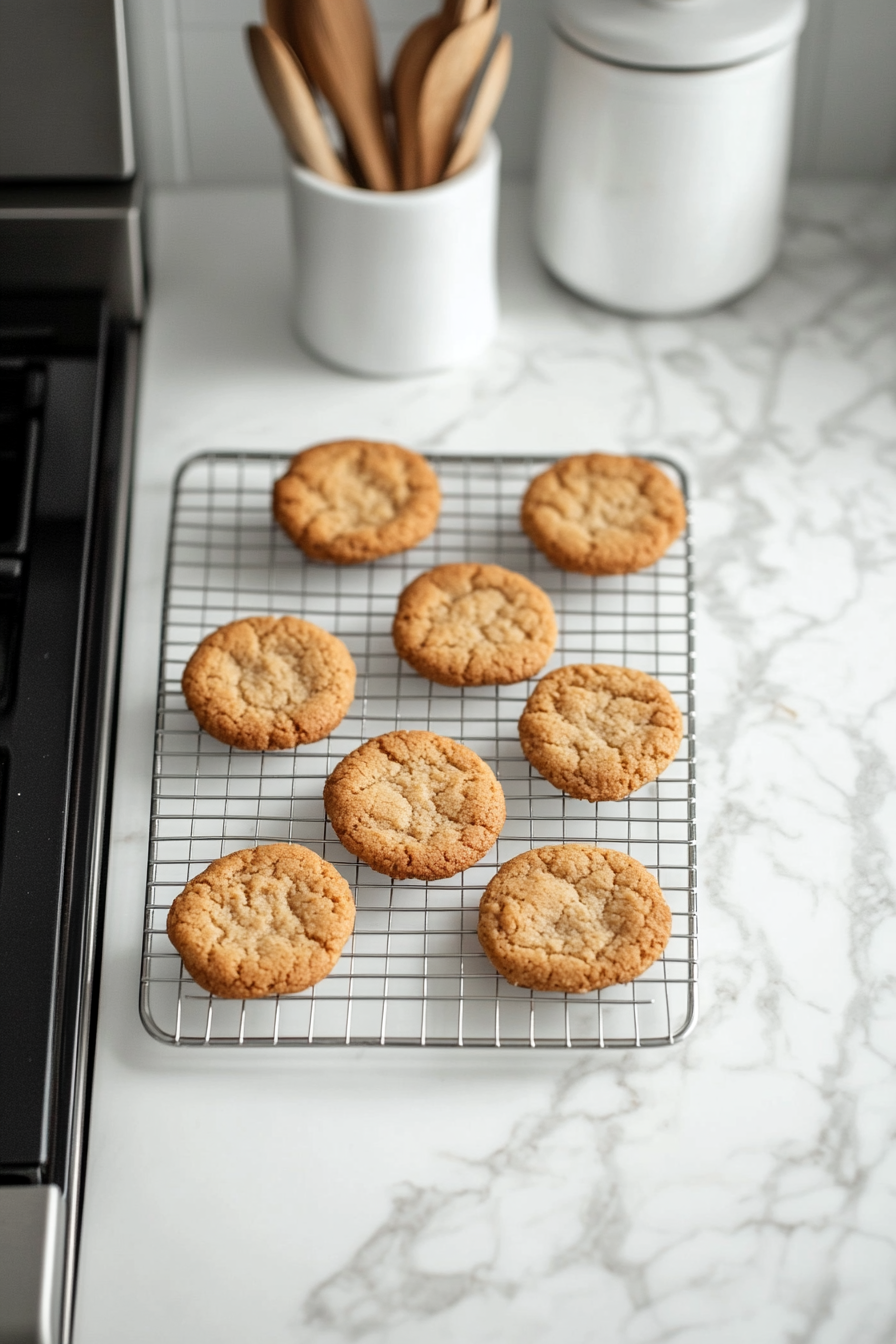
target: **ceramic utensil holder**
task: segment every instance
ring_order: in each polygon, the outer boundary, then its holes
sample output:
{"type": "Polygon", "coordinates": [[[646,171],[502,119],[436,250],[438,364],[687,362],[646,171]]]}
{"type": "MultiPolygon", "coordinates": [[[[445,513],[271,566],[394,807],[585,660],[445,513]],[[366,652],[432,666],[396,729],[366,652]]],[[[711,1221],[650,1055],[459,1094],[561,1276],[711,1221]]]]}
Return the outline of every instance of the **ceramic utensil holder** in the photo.
{"type": "Polygon", "coordinates": [[[300,341],[325,361],[355,373],[376,376],[401,376],[427,373],[472,361],[488,346],[496,332],[498,320],[496,265],[500,146],[490,133],[476,161],[459,176],[420,190],[385,193],[332,184],[292,161],[288,167],[294,273],[294,326],[300,341]]]}

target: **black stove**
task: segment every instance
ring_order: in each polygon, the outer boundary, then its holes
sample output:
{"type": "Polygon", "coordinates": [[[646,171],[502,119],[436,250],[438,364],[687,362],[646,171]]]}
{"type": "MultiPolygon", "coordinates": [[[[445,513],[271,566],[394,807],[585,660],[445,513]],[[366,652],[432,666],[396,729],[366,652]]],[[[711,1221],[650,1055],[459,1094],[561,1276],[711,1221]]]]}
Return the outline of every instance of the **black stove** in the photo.
{"type": "Polygon", "coordinates": [[[21,1296],[21,1312],[42,1317],[23,1321],[21,1338],[55,1338],[70,1309],[88,1103],[95,981],[103,883],[137,347],[136,329],[112,320],[100,294],[82,294],[0,295],[0,1262],[0,1286],[21,1296]]]}

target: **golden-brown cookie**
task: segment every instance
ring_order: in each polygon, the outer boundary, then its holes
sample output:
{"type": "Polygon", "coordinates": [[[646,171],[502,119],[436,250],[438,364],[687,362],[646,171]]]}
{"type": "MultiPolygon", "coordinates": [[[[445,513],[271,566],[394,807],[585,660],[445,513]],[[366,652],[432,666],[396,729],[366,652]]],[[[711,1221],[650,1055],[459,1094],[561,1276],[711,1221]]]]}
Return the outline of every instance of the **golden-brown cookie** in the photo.
{"type": "Polygon", "coordinates": [[[335,966],[354,925],[355,907],[349,885],[333,866],[302,845],[272,844],[238,851],[212,862],[206,870],[191,880],[173,902],[167,918],[167,932],[191,977],[207,992],[226,998],[251,998],[301,992],[323,979],[335,966]]]}
{"type": "Polygon", "coordinates": [[[370,740],[344,758],[331,774],[324,788],[324,802],[328,816],[343,846],[378,872],[397,878],[440,879],[453,875],[479,861],[494,844],[507,816],[503,792],[492,771],[473,751],[451,739],[428,732],[398,730],[370,740]]]}
{"type": "Polygon", "coordinates": [[[557,640],[557,626],[551,601],[543,590],[522,575],[492,564],[461,563],[441,565],[419,576],[401,594],[393,626],[393,637],[397,653],[424,677],[444,685],[455,686],[515,683],[532,675],[545,665],[557,640]]]}
{"type": "Polygon", "coordinates": [[[652,565],[681,533],[686,525],[685,504],[680,490],[656,465],[641,458],[594,453],[560,460],[531,481],[521,505],[521,528],[552,563],[561,568],[593,576],[628,573],[652,565]]]}
{"type": "Polygon", "coordinates": [[[582,844],[566,844],[530,850],[504,863],[489,883],[481,899],[478,932],[483,949],[495,968],[513,984],[535,990],[580,993],[634,980],[662,954],[671,933],[671,912],[655,878],[636,860],[619,851],[582,844]]]}
{"type": "Polygon", "coordinates": [[[326,737],[344,716],[353,699],[356,673],[354,661],[341,640],[313,624],[292,616],[248,617],[220,627],[201,642],[187,664],[181,683],[187,703],[204,730],[219,740],[245,750],[287,749],[326,737]]]}
{"type": "Polygon", "coordinates": [[[392,443],[346,440],[317,445],[298,454],[274,487],[273,510],[275,519],[298,547],[313,559],[344,564],[368,561],[414,547],[431,533],[439,517],[441,496],[437,477],[423,457],[392,443]]]}
{"type": "Polygon", "coordinates": [[[557,788],[573,796],[594,801],[619,800],[654,779],[673,761],[682,739],[682,715],[668,690],[659,681],[635,669],[598,664],[566,666],[544,675],[530,697],[519,721],[519,734],[523,751],[536,770],[557,788]]]}

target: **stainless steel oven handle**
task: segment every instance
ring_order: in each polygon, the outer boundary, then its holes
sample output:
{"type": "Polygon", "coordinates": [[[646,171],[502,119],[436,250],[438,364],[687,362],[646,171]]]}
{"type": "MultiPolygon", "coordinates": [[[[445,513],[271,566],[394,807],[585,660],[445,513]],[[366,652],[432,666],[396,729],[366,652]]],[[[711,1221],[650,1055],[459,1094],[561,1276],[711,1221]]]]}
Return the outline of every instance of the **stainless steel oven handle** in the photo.
{"type": "Polygon", "coordinates": [[[84,1166],[84,1128],[93,1024],[91,1008],[97,971],[95,956],[104,865],[104,816],[107,806],[111,764],[113,723],[118,672],[118,648],[120,637],[130,501],[139,370],[140,329],[129,328],[125,336],[123,383],[120,412],[120,467],[106,595],[107,611],[104,657],[105,674],[98,734],[98,765],[94,796],[94,824],[84,937],[86,950],[79,1004],[79,1039],[73,1102],[74,1119],[61,1284],[61,1311],[60,1344],[69,1344],[72,1330],[84,1166]]]}

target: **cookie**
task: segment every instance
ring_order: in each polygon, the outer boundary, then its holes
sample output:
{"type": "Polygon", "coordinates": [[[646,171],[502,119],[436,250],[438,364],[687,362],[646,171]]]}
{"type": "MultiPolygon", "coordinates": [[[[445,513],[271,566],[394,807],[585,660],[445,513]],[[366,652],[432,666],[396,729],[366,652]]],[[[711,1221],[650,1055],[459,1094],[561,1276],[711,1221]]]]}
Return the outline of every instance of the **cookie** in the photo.
{"type": "Polygon", "coordinates": [[[301,992],[323,979],[335,966],[354,926],[355,908],[349,885],[332,865],[301,845],[272,844],[237,851],[213,862],[176,897],[167,916],[167,933],[190,975],[203,990],[223,998],[252,998],[301,992]]]}
{"type": "Polygon", "coordinates": [[[461,686],[514,683],[527,678],[545,666],[557,640],[557,627],[552,604],[542,589],[521,575],[492,564],[459,563],[439,566],[418,577],[402,592],[393,625],[393,638],[398,654],[421,675],[442,685],[461,686]]]}
{"type": "Polygon", "coordinates": [[[642,458],[597,453],[563,459],[533,479],[524,496],[521,508],[521,528],[552,563],[563,569],[594,576],[628,573],[648,566],[658,560],[686,527],[686,508],[680,489],[656,466],[642,458]]]}
{"type": "Polygon", "coordinates": [[[294,456],[287,473],[274,484],[273,515],[292,541],[312,559],[345,564],[369,561],[414,547],[432,532],[439,517],[441,497],[437,476],[420,455],[394,444],[356,440],[346,440],[317,445],[294,456]]]}
{"type": "Polygon", "coordinates": [[[494,844],[507,816],[503,792],[491,769],[473,751],[451,739],[426,731],[394,731],[368,741],[344,758],[328,778],[324,791],[325,808],[341,844],[376,871],[398,879],[413,878],[433,880],[452,876],[476,863],[494,844]]]}
{"type": "Polygon", "coordinates": [[[667,688],[644,672],[622,667],[598,665],[569,665],[546,674],[539,682],[528,701],[518,724],[522,749],[533,767],[555,787],[574,797],[597,801],[619,800],[656,778],[676,756],[682,737],[682,715],[667,688]]]}
{"type": "Polygon", "coordinates": [[[316,625],[292,616],[248,617],[220,627],[201,642],[186,665],[181,684],[187,702],[203,729],[217,739],[243,750],[288,749],[326,737],[343,718],[353,700],[356,672],[354,661],[342,641],[316,625]]]}
{"type": "Polygon", "coordinates": [[[656,880],[639,862],[620,851],[582,844],[566,844],[530,850],[506,862],[491,880],[481,898],[478,931],[480,942],[491,963],[512,984],[533,990],[581,993],[631,981],[645,970],[662,954],[671,933],[671,912],[656,880]]]}

